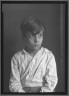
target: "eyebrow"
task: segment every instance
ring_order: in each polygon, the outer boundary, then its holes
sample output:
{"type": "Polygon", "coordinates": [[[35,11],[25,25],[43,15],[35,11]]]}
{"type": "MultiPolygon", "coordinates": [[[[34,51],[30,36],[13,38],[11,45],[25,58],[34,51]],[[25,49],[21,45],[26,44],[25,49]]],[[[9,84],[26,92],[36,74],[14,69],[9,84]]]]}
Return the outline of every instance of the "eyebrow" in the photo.
{"type": "Polygon", "coordinates": [[[38,32],[35,32],[37,33],[31,32],[33,35],[36,35],[42,31],[38,32]]]}
{"type": "Polygon", "coordinates": [[[33,32],[32,33],[33,35],[37,35],[39,33],[41,32],[35,32],[37,33],[33,32]]]}

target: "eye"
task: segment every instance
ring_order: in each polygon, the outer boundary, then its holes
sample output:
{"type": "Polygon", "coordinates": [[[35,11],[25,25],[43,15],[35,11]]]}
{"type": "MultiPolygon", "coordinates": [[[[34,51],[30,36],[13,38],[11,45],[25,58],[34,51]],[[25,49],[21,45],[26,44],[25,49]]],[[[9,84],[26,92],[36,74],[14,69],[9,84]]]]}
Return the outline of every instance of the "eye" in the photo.
{"type": "Polygon", "coordinates": [[[33,34],[29,32],[28,35],[29,37],[33,37],[33,34]]]}
{"type": "Polygon", "coordinates": [[[39,37],[42,37],[44,35],[42,34],[38,34],[39,37]]]}
{"type": "Polygon", "coordinates": [[[35,36],[32,34],[29,36],[32,38],[35,36]]]}

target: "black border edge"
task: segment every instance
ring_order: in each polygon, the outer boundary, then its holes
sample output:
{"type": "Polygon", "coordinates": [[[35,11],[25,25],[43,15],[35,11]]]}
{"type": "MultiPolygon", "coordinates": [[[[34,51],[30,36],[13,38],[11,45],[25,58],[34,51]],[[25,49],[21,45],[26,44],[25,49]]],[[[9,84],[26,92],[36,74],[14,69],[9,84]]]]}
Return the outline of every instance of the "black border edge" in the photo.
{"type": "Polygon", "coordinates": [[[66,1],[0,1],[4,4],[40,4],[38,3],[43,4],[45,3],[50,4],[61,4],[59,3],[64,4],[65,4],[66,1]]]}
{"type": "Polygon", "coordinates": [[[2,50],[3,46],[3,18],[2,5],[2,1],[1,3],[1,39],[2,37],[1,42],[1,92],[2,94],[3,86],[3,74],[2,76],[3,70],[3,48],[2,50]]]}
{"type": "Polygon", "coordinates": [[[1,94],[4,95],[67,95],[68,93],[68,1],[32,1],[34,2],[30,1],[1,1],[1,94]],[[2,4],[45,4],[43,3],[50,4],[65,4],[65,34],[66,32],[65,37],[65,64],[66,62],[65,71],[65,75],[66,73],[65,78],[65,92],[61,92],[51,93],[17,93],[3,92],[4,91],[3,88],[4,87],[3,84],[4,86],[3,81],[3,77],[2,72],[3,74],[3,15],[2,8],[2,4]]]}
{"type": "Polygon", "coordinates": [[[23,93],[19,92],[21,93],[14,92],[16,93],[12,92],[13,93],[9,92],[4,92],[3,95],[68,95],[64,92],[50,92],[44,93],[46,92],[40,93],[33,93],[35,92],[31,93],[23,93]]]}
{"type": "Polygon", "coordinates": [[[67,0],[65,7],[65,75],[66,73],[65,78],[65,82],[66,80],[65,85],[65,91],[67,95],[68,93],[68,2],[67,0]]]}

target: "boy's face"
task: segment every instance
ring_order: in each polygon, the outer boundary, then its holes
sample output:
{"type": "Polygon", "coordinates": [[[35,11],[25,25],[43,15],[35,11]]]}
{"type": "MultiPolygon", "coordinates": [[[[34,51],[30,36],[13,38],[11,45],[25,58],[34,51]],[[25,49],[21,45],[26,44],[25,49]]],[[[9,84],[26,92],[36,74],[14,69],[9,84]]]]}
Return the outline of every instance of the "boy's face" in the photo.
{"type": "Polygon", "coordinates": [[[27,47],[31,49],[32,50],[38,50],[41,46],[43,39],[43,31],[38,32],[40,33],[34,33],[36,34],[29,32],[27,32],[26,39],[26,43],[27,47]]]}

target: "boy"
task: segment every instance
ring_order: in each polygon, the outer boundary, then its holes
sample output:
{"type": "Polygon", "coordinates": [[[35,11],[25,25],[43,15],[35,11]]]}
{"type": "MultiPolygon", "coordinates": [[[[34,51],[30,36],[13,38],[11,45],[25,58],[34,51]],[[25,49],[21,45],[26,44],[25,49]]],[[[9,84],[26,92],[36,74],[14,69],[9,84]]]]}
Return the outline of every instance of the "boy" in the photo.
{"type": "Polygon", "coordinates": [[[11,74],[9,86],[11,92],[54,92],[54,90],[57,84],[58,79],[57,74],[56,64],[54,56],[51,51],[50,52],[47,48],[41,47],[43,39],[43,33],[45,32],[45,28],[42,23],[38,20],[31,17],[28,17],[30,18],[26,18],[23,22],[22,20],[21,26],[22,36],[25,43],[25,48],[22,50],[18,52],[12,57],[11,64],[11,74]]]}

